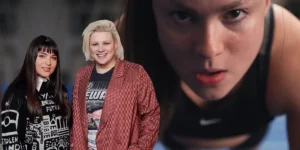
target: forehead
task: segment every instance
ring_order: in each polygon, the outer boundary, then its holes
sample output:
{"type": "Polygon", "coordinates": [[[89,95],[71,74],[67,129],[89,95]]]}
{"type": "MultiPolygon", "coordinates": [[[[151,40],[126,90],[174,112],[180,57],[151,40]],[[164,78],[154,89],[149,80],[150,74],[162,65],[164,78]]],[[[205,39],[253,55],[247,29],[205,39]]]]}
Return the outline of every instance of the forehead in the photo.
{"type": "Polygon", "coordinates": [[[56,55],[52,49],[46,49],[44,48],[40,50],[39,49],[38,54],[40,54],[52,56],[56,56],[56,55]]]}
{"type": "Polygon", "coordinates": [[[111,32],[101,32],[97,31],[93,33],[92,32],[90,39],[92,41],[97,41],[108,40],[112,40],[113,39],[112,34],[111,32]]]}
{"type": "Polygon", "coordinates": [[[259,2],[266,1],[264,0],[153,0],[154,8],[158,6],[167,7],[169,7],[181,9],[187,9],[192,10],[196,12],[202,13],[216,11],[222,11],[235,8],[236,7],[243,5],[256,3],[259,2]]]}

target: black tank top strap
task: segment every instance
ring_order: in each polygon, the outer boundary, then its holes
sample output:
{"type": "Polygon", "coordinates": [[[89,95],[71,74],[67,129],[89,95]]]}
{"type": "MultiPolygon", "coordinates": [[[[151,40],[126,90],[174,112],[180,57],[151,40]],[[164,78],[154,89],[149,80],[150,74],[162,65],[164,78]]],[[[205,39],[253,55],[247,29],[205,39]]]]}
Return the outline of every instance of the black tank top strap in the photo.
{"type": "Polygon", "coordinates": [[[274,11],[272,6],[271,4],[270,10],[265,18],[265,32],[262,46],[258,55],[258,72],[257,70],[258,76],[258,84],[259,92],[258,94],[262,101],[266,102],[267,84],[268,80],[268,76],[270,60],[271,51],[272,47],[272,43],[274,34],[274,11]]]}

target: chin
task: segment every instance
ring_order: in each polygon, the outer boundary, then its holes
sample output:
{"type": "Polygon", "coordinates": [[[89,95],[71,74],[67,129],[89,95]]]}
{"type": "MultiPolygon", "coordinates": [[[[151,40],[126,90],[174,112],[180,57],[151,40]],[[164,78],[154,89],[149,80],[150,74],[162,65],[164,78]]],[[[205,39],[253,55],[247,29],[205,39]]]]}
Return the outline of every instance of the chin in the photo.
{"type": "Polygon", "coordinates": [[[227,96],[230,90],[229,90],[222,88],[214,88],[212,89],[203,89],[199,91],[196,92],[201,98],[202,99],[206,101],[217,101],[222,99],[227,96]]]}
{"type": "Polygon", "coordinates": [[[50,79],[50,76],[39,76],[42,78],[46,79],[50,79]]]}
{"type": "Polygon", "coordinates": [[[95,61],[100,65],[105,65],[109,63],[106,61],[95,61]]]}

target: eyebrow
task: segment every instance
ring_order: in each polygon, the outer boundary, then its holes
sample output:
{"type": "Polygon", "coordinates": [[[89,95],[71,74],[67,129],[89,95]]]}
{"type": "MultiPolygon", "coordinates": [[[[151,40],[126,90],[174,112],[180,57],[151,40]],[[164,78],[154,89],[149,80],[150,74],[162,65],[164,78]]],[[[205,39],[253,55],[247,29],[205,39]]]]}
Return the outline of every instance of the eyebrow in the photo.
{"type": "Polygon", "coordinates": [[[231,3],[227,5],[220,8],[221,11],[226,11],[231,10],[235,8],[244,4],[245,2],[245,0],[236,0],[231,3]]]}
{"type": "Polygon", "coordinates": [[[50,54],[45,52],[39,51],[41,52],[37,52],[41,54],[47,55],[50,54]]]}
{"type": "MultiPolygon", "coordinates": [[[[224,12],[225,11],[231,10],[237,7],[242,5],[247,2],[249,1],[247,0],[235,0],[229,4],[226,5],[221,7],[220,9],[219,7],[219,10],[224,12]]],[[[182,3],[180,0],[172,0],[171,4],[172,4],[178,8],[184,9],[191,12],[196,13],[196,11],[190,8],[187,5],[183,4],[182,3]]]]}
{"type": "Polygon", "coordinates": [[[192,9],[188,7],[190,6],[188,6],[185,4],[184,4],[179,0],[171,0],[171,5],[173,5],[178,8],[187,10],[192,12],[196,12],[192,9]]]}
{"type": "Polygon", "coordinates": [[[50,55],[53,54],[51,55],[57,57],[54,53],[50,53],[52,54],[45,52],[41,51],[39,52],[38,53],[46,55],[50,55]]]}

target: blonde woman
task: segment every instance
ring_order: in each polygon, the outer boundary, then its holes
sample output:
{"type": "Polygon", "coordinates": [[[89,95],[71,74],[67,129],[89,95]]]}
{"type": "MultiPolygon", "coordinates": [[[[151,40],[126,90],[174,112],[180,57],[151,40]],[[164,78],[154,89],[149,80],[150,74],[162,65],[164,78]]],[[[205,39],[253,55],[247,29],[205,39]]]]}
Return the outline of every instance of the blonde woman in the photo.
{"type": "Polygon", "coordinates": [[[73,126],[71,138],[71,145],[72,149],[81,150],[87,149],[94,150],[106,149],[111,150],[146,149],[153,149],[158,135],[160,115],[160,111],[152,83],[148,75],[141,66],[124,60],[123,48],[117,31],[113,22],[106,20],[101,20],[90,23],[83,32],[83,52],[87,61],[92,61],[92,64],[84,67],[77,72],[74,83],[73,92],[73,126]]]}

